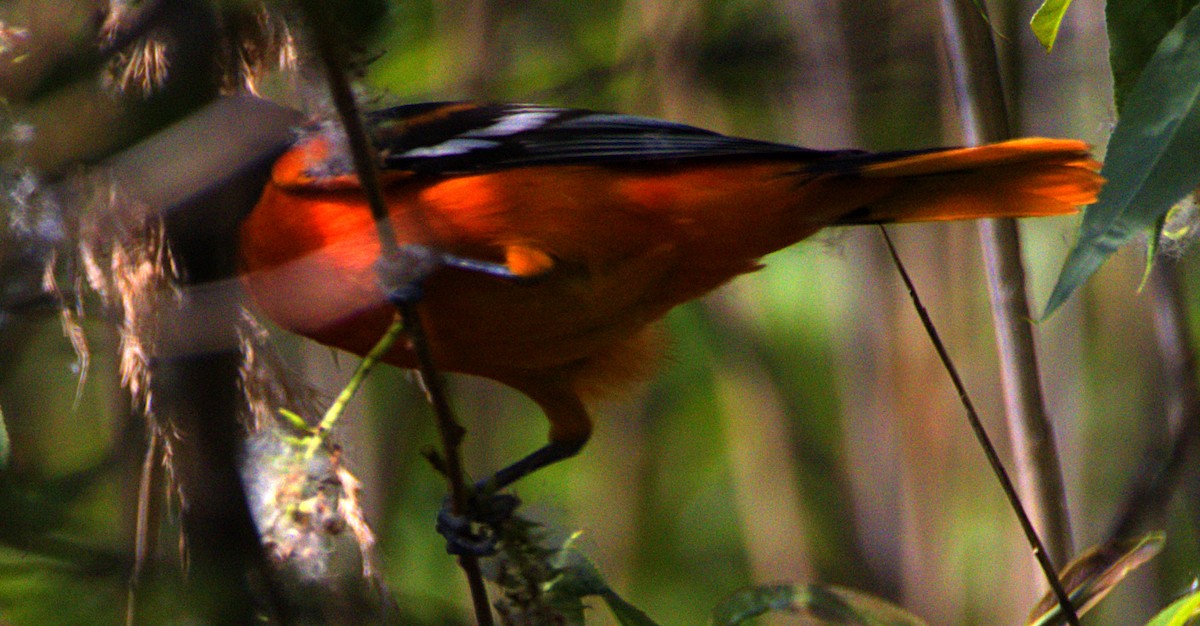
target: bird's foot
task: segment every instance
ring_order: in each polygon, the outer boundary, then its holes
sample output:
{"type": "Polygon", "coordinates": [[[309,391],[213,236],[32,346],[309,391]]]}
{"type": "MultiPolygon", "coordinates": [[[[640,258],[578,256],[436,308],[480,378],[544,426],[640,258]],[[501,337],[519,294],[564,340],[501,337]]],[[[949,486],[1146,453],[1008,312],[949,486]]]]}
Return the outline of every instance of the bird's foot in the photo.
{"type": "Polygon", "coordinates": [[[468,498],[465,511],[455,512],[448,496],[437,516],[436,530],[447,540],[447,553],[483,557],[496,555],[502,527],[511,518],[520,504],[519,497],[505,493],[498,493],[488,480],[475,485],[468,498]]]}

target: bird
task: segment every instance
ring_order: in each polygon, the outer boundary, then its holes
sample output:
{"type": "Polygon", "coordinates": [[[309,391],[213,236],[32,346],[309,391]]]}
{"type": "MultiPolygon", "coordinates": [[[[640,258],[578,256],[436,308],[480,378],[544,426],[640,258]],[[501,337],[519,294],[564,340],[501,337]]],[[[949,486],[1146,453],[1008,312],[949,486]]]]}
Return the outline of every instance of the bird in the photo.
{"type": "MultiPolygon", "coordinates": [[[[1069,214],[1094,201],[1103,181],[1085,143],[1068,139],[1023,138],[988,145],[886,152],[823,150],[730,136],[679,123],[629,115],[531,104],[440,102],[400,105],[363,115],[379,167],[387,207],[401,247],[434,252],[435,263],[421,278],[419,308],[434,366],[440,370],[483,377],[511,387],[535,401],[549,421],[548,443],[491,476],[497,490],[538,469],[577,454],[593,431],[587,403],[651,374],[662,342],[654,324],[672,309],[762,266],[762,257],[832,226],[1069,214]]],[[[374,270],[382,249],[342,131],[328,120],[310,125],[275,163],[259,200],[239,227],[240,274],[255,307],[282,328],[362,356],[381,338],[396,311],[374,270]]],[[[402,369],[419,366],[411,346],[401,341],[381,359],[402,369]]]]}

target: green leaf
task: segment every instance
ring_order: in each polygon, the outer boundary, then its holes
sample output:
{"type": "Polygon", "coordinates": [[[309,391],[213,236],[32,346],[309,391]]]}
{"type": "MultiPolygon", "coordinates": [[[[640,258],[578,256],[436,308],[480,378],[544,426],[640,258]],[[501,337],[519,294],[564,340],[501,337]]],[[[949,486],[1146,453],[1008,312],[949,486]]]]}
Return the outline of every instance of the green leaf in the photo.
{"type": "Polygon", "coordinates": [[[600,595],[618,621],[623,626],[658,626],[651,618],[642,611],[624,600],[614,592],[610,591],[600,595]]]}
{"type": "Polygon", "coordinates": [[[794,585],[762,585],[739,590],[724,600],[714,608],[710,622],[714,626],[734,626],[752,618],[771,611],[792,610],[793,601],[801,593],[794,585]]]}
{"type": "Polygon", "coordinates": [[[1186,626],[1195,622],[1195,618],[1200,617],[1200,591],[1194,591],[1188,595],[1174,602],[1150,620],[1146,626],[1186,626]]]}
{"type": "Polygon", "coordinates": [[[1078,241],[1066,260],[1043,316],[1049,316],[1121,246],[1140,233],[1147,231],[1177,202],[1200,183],[1200,171],[1194,156],[1200,153],[1200,10],[1194,9],[1163,40],[1128,97],[1121,117],[1112,135],[1101,174],[1108,179],[1096,204],[1086,210],[1078,241]]]}
{"type": "Polygon", "coordinates": [[[925,622],[890,602],[867,594],[835,586],[813,585],[798,586],[781,584],[750,587],[737,592],[719,604],[713,611],[710,623],[714,626],[735,626],[770,611],[784,611],[802,613],[822,624],[854,626],[926,626],[925,622]]]}
{"type": "MultiPolygon", "coordinates": [[[[1131,572],[1139,567],[1159,552],[1165,540],[1163,533],[1155,532],[1138,537],[1101,544],[1090,549],[1065,567],[1060,576],[1062,584],[1078,614],[1082,615],[1091,609],[1131,572]]],[[[1027,626],[1059,626],[1067,622],[1054,595],[1048,592],[1034,607],[1027,622],[1027,626]]]]}
{"type": "Polygon", "coordinates": [[[1114,99],[1118,113],[1123,114],[1126,96],[1134,86],[1143,70],[1154,55],[1162,40],[1196,4],[1198,0],[1109,0],[1106,4],[1106,23],[1110,44],[1110,64],[1112,68],[1114,84],[1114,99]]]}
{"type": "Polygon", "coordinates": [[[1145,254],[1145,265],[1143,273],[1136,290],[1140,294],[1145,287],[1150,278],[1154,262],[1161,249],[1162,237],[1171,211],[1160,216],[1151,230],[1153,235],[1148,236],[1147,244],[1145,254]]]}
{"type": "Polygon", "coordinates": [[[605,603],[621,626],[659,626],[648,615],[619,596],[604,580],[596,566],[584,554],[573,547],[573,543],[579,537],[577,533],[571,536],[554,557],[551,565],[560,571],[560,576],[547,585],[545,591],[555,604],[568,609],[582,623],[583,604],[582,599],[591,596],[599,596],[605,603]]]}
{"type": "Polygon", "coordinates": [[[1045,0],[1032,17],[1030,27],[1038,40],[1049,53],[1052,49],[1067,10],[1072,0],[1045,0]]]}

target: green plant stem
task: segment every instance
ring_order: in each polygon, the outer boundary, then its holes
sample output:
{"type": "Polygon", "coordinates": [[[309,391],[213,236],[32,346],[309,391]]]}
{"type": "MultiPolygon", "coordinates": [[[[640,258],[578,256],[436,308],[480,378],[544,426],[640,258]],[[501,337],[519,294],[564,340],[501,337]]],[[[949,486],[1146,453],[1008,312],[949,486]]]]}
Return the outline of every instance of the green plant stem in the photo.
{"type": "Polygon", "coordinates": [[[306,440],[305,459],[311,459],[323,443],[345,411],[350,401],[366,380],[368,374],[385,354],[389,351],[404,330],[404,321],[397,316],[384,335],[360,362],[350,379],[331,404],[316,427],[313,435],[306,440]]]}

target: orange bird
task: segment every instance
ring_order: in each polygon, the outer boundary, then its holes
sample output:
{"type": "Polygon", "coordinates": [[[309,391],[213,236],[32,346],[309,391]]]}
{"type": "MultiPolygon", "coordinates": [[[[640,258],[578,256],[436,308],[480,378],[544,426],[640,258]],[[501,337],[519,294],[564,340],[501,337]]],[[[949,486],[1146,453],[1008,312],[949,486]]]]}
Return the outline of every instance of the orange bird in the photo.
{"type": "MultiPolygon", "coordinates": [[[[577,453],[592,431],[584,400],[629,380],[648,375],[657,342],[648,327],[676,305],[698,297],[741,274],[759,269],[761,257],[834,225],[1066,214],[1094,201],[1102,182],[1086,145],[1074,140],[1024,139],[984,146],[887,153],[819,150],[732,137],[679,124],[631,116],[538,106],[437,103],[397,107],[369,114],[366,119],[382,168],[386,199],[402,244],[420,244],[444,260],[423,280],[420,306],[434,362],[439,369],[486,377],[521,391],[541,406],[550,423],[549,444],[492,477],[492,486],[502,487],[535,469],[577,453]],[[423,222],[422,232],[404,226],[423,222]]],[[[395,313],[373,270],[381,247],[342,137],[328,125],[313,129],[278,160],[259,203],[241,227],[240,251],[246,285],[258,307],[281,327],[362,356],[379,339],[395,313]]],[[[406,369],[418,365],[408,345],[397,345],[384,360],[406,369]]]]}

